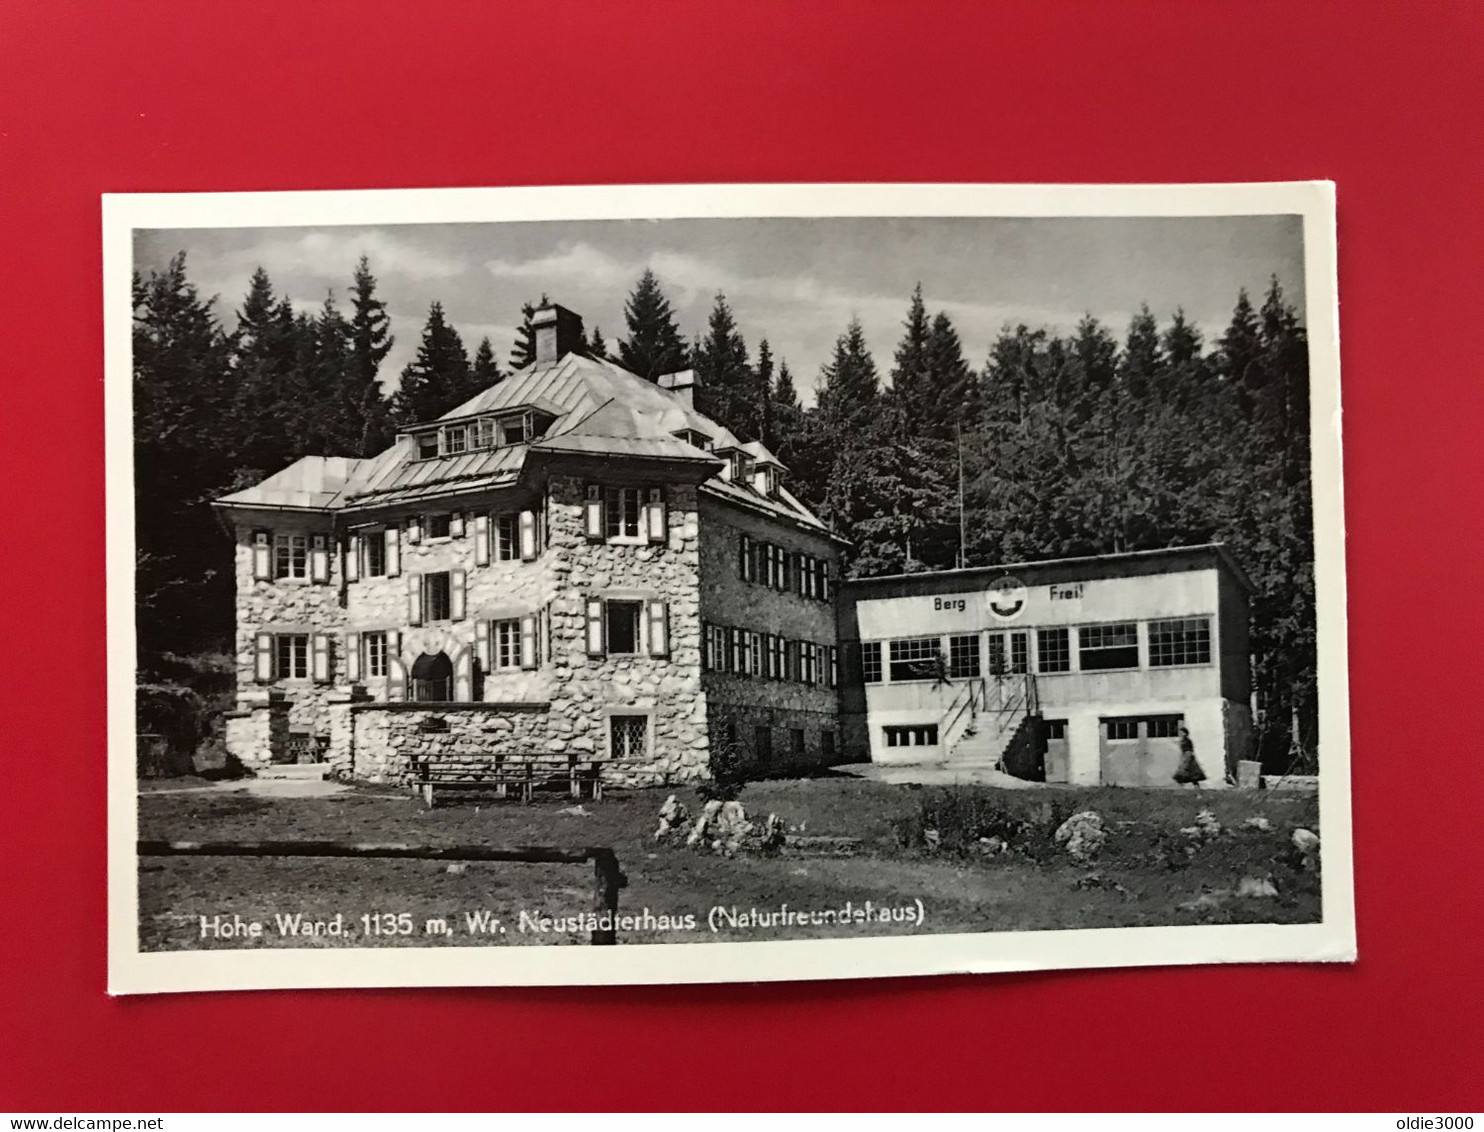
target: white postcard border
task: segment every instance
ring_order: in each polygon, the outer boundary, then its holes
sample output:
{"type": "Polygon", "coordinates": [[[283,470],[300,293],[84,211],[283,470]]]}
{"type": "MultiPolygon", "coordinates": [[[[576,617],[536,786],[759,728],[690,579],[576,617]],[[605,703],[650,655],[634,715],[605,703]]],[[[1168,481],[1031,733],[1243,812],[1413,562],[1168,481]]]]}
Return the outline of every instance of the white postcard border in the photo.
{"type": "Polygon", "coordinates": [[[103,206],[108,666],[108,991],[113,994],[270,988],[674,983],[797,980],[1207,963],[1350,961],[1356,958],[1350,792],[1348,685],[1334,185],[1328,182],[1189,185],[679,185],[104,195],[103,206]],[[135,652],[131,303],[134,229],[153,228],[385,225],[516,221],[726,217],[1165,217],[1275,214],[1303,216],[1307,326],[1311,357],[1311,444],[1314,498],[1320,731],[1324,744],[1318,803],[1324,843],[1321,923],[1297,925],[1168,926],[816,940],[624,945],[616,948],[533,946],[223,950],[144,952],[138,946],[137,794],[134,714],[135,652]]]}

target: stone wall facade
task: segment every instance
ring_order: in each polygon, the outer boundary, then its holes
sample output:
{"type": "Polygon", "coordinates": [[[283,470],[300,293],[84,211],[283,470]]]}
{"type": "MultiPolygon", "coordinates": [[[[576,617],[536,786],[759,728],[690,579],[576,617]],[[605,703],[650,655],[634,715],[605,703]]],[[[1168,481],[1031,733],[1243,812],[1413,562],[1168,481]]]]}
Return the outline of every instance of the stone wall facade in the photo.
{"type": "Polygon", "coordinates": [[[472,774],[495,757],[544,751],[548,735],[548,704],[474,706],[466,704],[410,704],[388,705],[370,702],[351,706],[346,715],[352,731],[349,765],[336,766],[337,773],[376,783],[403,784],[410,780],[412,756],[433,761],[440,767],[455,770],[466,765],[472,774]]]}
{"type": "MultiPolygon", "coordinates": [[[[838,645],[833,589],[840,577],[839,547],[828,536],[783,523],[711,497],[702,497],[700,509],[701,557],[701,617],[705,623],[776,635],[829,647],[838,645]],[[831,601],[770,588],[761,580],[745,580],[741,567],[743,535],[755,541],[769,543],[824,559],[830,566],[831,601]]],[[[824,681],[813,684],[712,670],[703,674],[713,741],[730,740],[741,745],[751,774],[811,770],[839,760],[839,690],[829,684],[827,658],[824,681]],[[804,752],[796,751],[794,729],[804,731],[804,752]],[[763,740],[758,729],[768,729],[769,737],[763,740]]]]}

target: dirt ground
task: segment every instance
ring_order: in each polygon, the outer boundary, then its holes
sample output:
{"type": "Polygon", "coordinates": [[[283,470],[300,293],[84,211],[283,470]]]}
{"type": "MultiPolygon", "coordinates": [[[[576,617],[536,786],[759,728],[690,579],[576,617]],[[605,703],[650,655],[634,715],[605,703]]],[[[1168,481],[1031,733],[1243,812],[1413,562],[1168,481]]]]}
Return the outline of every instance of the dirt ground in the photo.
{"type": "MultiPolygon", "coordinates": [[[[1319,878],[1292,855],[1289,838],[1298,827],[1317,831],[1317,802],[1312,794],[1065,788],[1007,791],[981,787],[921,788],[842,778],[749,783],[741,798],[754,820],[776,811],[794,838],[859,838],[844,857],[813,843],[771,855],[746,853],[730,858],[652,840],[665,790],[615,793],[572,814],[568,798],[519,803],[466,801],[429,810],[403,790],[359,787],[328,797],[267,797],[211,789],[141,794],[140,837],[174,840],[336,840],[430,844],[609,846],[629,878],[620,898],[621,913],[647,917],[618,936],[622,942],[681,942],[1242,922],[1312,923],[1320,919],[1319,878]],[[1100,813],[1109,835],[1104,851],[1090,862],[1075,862],[1051,837],[1068,814],[1089,809],[1100,813]],[[1010,823],[1009,850],[991,855],[973,827],[924,836],[946,809],[1010,823]],[[847,905],[889,919],[842,923],[769,925],[766,917],[784,905],[795,911],[839,909],[847,905]],[[1185,833],[1202,807],[1209,807],[1223,831],[1205,838],[1185,833]],[[1276,896],[1239,896],[1242,879],[1271,880],[1276,896]],[[721,922],[713,932],[709,912],[716,906],[761,916],[721,922]],[[889,920],[892,909],[915,909],[921,901],[921,923],[889,920]],[[1242,824],[1253,816],[1267,819],[1266,831],[1242,824]]],[[[588,924],[569,921],[593,909],[591,866],[383,860],[149,857],[140,860],[140,946],[147,950],[223,947],[403,946],[588,943],[588,924]],[[260,923],[259,936],[221,938],[201,928],[207,923],[260,923]]],[[[702,803],[692,790],[677,792],[694,813],[702,803]]]]}

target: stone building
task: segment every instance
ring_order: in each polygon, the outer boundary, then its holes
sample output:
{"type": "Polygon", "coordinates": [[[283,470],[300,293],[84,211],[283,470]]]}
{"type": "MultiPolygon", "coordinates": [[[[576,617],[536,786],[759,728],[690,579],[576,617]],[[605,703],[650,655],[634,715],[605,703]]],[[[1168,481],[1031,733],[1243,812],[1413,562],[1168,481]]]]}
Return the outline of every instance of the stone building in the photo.
{"type": "Polygon", "coordinates": [[[839,748],[835,591],[841,542],[787,490],[785,469],[760,443],[743,441],[695,409],[690,371],[647,380],[582,352],[582,321],[564,308],[548,305],[534,315],[535,360],[439,419],[410,427],[385,451],[371,458],[309,457],[215,503],[236,544],[238,705],[227,721],[227,747],[249,768],[312,754],[348,775],[384,782],[406,777],[412,752],[455,760],[539,753],[600,761],[607,781],[652,785],[703,778],[718,743],[736,744],[755,773],[809,768],[834,762],[839,748]]]}

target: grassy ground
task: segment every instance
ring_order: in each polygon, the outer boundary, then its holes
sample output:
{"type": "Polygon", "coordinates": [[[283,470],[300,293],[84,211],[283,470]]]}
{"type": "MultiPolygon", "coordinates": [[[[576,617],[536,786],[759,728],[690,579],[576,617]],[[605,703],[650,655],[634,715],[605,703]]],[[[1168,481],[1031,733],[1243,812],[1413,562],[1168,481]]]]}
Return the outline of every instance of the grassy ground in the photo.
{"type": "MultiPolygon", "coordinates": [[[[674,918],[649,929],[620,932],[620,942],[669,942],[1233,922],[1311,922],[1319,920],[1319,880],[1288,858],[1289,837],[1299,826],[1317,830],[1316,799],[1306,794],[1058,788],[1012,791],[983,788],[918,788],[839,778],[751,783],[741,797],[753,819],[775,811],[800,835],[861,839],[849,857],[808,850],[727,858],[651,839],[665,791],[632,791],[585,804],[587,816],[561,813],[571,802],[456,804],[429,811],[405,792],[362,787],[326,798],[274,798],[211,791],[146,794],[140,797],[141,838],[192,840],[333,839],[434,844],[612,846],[630,880],[620,899],[621,911],[674,918]],[[707,929],[711,907],[825,909],[844,905],[905,906],[921,900],[924,923],[707,929]],[[1074,862],[1051,838],[1062,818],[1083,808],[1099,812],[1110,834],[1104,852],[1092,863],[1074,862]],[[1208,805],[1225,829],[1200,842],[1181,832],[1208,805]],[[1277,897],[1238,897],[1234,891],[1244,877],[1273,880],[1277,897]],[[979,845],[979,833],[1009,830],[1012,851],[990,856],[979,845]],[[1273,827],[1265,833],[1241,824],[1259,814],[1273,827]],[[694,929],[676,924],[689,913],[694,929]]],[[[587,943],[586,926],[531,931],[532,919],[576,916],[592,908],[592,871],[588,866],[245,858],[145,858],[140,869],[141,946],[148,950],[228,946],[326,946],[587,943]],[[309,937],[280,934],[274,917],[295,914],[326,922],[341,914],[347,935],[309,937]],[[200,916],[262,922],[258,940],[201,938],[200,916]],[[405,913],[415,928],[410,935],[368,936],[360,917],[405,913]],[[465,916],[484,911],[499,919],[506,931],[470,932],[465,916]],[[425,934],[430,918],[448,922],[451,935],[425,934]]],[[[681,798],[696,812],[698,797],[682,790],[681,798]]]]}

